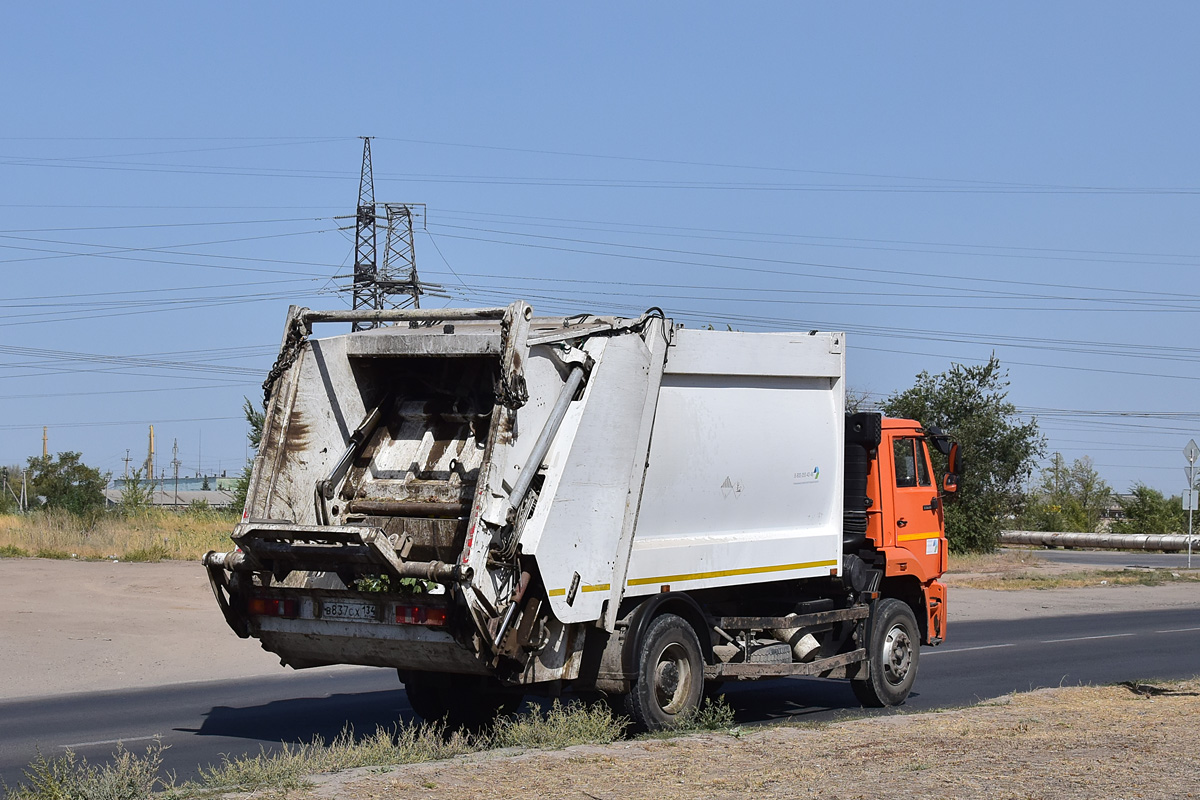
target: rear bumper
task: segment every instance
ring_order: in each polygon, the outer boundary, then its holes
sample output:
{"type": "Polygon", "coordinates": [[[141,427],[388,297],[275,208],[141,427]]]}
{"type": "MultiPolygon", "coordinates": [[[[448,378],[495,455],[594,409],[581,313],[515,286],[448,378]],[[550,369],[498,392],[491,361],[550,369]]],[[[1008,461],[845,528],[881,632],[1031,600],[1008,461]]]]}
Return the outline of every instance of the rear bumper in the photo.
{"type": "Polygon", "coordinates": [[[279,655],[283,664],[298,668],[303,668],[336,664],[351,664],[419,671],[436,671],[463,674],[491,674],[490,668],[447,632],[418,625],[396,625],[309,619],[292,619],[269,617],[251,617],[248,621],[250,635],[261,640],[263,648],[279,655]]]}

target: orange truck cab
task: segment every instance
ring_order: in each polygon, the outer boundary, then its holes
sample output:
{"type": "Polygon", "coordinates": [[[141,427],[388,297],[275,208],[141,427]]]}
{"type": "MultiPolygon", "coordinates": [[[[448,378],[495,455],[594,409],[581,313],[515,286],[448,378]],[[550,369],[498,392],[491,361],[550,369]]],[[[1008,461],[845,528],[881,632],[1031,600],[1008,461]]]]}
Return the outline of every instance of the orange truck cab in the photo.
{"type": "MultiPolygon", "coordinates": [[[[927,430],[914,420],[886,418],[863,414],[851,416],[851,422],[865,418],[869,432],[860,443],[866,453],[858,459],[865,471],[865,548],[859,552],[873,560],[875,569],[882,569],[880,595],[902,599],[915,611],[924,644],[939,644],[946,635],[947,611],[946,586],[938,580],[947,569],[947,542],[944,524],[944,502],[957,490],[958,450],[936,429],[927,430]],[[928,451],[931,445],[950,457],[950,469],[940,486],[928,451]]],[[[847,470],[852,471],[852,437],[848,437],[847,470]]],[[[851,490],[848,482],[846,507],[851,508],[851,490]]]]}

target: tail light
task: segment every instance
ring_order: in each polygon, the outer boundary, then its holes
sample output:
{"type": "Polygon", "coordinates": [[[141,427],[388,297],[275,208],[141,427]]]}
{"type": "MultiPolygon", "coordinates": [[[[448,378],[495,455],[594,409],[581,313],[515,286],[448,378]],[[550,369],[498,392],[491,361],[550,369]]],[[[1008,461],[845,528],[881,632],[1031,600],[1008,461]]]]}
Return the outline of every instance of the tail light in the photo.
{"type": "Polygon", "coordinates": [[[296,600],[285,600],[266,598],[252,597],[247,600],[247,610],[249,614],[261,616],[273,616],[291,618],[298,617],[298,604],[296,600]]]}
{"type": "Polygon", "coordinates": [[[447,620],[446,608],[403,605],[396,605],[396,623],[441,626],[445,625],[447,620]]]}

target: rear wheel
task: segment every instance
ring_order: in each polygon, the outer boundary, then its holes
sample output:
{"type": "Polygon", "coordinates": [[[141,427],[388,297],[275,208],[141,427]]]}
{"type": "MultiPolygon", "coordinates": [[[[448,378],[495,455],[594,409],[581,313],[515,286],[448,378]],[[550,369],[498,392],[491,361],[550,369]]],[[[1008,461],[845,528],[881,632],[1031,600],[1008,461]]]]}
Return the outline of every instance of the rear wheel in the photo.
{"type": "Polygon", "coordinates": [[[699,706],[704,688],[704,660],[696,632],[684,619],[673,614],[663,614],[653,620],[643,635],[637,653],[636,665],[637,673],[626,702],[627,710],[634,721],[643,728],[653,731],[673,726],[694,712],[699,706]]]}
{"type": "Polygon", "coordinates": [[[403,683],[410,706],[426,722],[443,722],[449,730],[479,730],[499,717],[515,713],[523,702],[523,696],[520,692],[504,689],[498,684],[465,676],[452,676],[437,674],[400,672],[400,678],[403,683]]]}
{"type": "Polygon", "coordinates": [[[912,688],[917,672],[919,656],[920,634],[915,615],[907,604],[893,598],[886,598],[878,602],[871,619],[867,645],[870,677],[865,680],[851,680],[851,686],[855,695],[864,707],[898,706],[904,702],[912,688]]]}

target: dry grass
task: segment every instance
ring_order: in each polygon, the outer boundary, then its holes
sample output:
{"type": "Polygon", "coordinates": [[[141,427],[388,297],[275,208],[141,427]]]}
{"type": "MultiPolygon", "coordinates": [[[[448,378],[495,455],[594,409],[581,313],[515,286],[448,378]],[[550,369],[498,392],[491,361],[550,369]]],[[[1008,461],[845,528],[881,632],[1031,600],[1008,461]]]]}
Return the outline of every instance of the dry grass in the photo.
{"type": "Polygon", "coordinates": [[[1200,570],[1164,570],[1140,568],[1114,569],[1101,567],[1089,568],[1055,563],[1039,558],[1034,550],[1010,549],[992,554],[950,554],[947,572],[942,580],[949,586],[954,587],[1007,591],[1030,589],[1056,589],[1113,586],[1157,586],[1172,583],[1200,580],[1200,570]]]}
{"type": "Polygon", "coordinates": [[[209,550],[230,549],[229,535],[236,520],[231,515],[212,512],[190,512],[176,513],[158,510],[150,510],[131,516],[101,515],[91,520],[63,512],[39,512],[26,515],[0,515],[0,557],[32,556],[50,558],[100,559],[113,557],[129,561],[196,560],[209,550]]]}
{"type": "Polygon", "coordinates": [[[1196,571],[1178,571],[1137,569],[1099,570],[1083,570],[1060,573],[1028,572],[1011,572],[994,575],[970,576],[953,576],[946,580],[949,586],[982,589],[1008,591],[1028,589],[1055,589],[1112,586],[1157,586],[1170,583],[1200,581],[1200,574],[1196,571]]]}
{"type": "Polygon", "coordinates": [[[1081,589],[1087,587],[1156,587],[1168,583],[1184,583],[1200,581],[1200,572],[1193,570],[1170,571],[1165,570],[1129,569],[1125,570],[1077,570],[1070,572],[1004,572],[999,575],[949,576],[946,582],[949,586],[971,589],[989,589],[1001,591],[1014,591],[1020,589],[1081,589]]]}
{"type": "Polygon", "coordinates": [[[981,798],[1182,798],[1200,794],[1200,680],[1185,683],[1056,689],[1011,696],[975,707],[935,713],[868,718],[819,727],[785,726],[700,735],[671,740],[647,740],[516,756],[479,756],[394,769],[383,774],[360,771],[324,779],[314,788],[290,796],[312,800],[408,800],[493,800],[499,790],[507,799],[571,797],[631,800],[669,798],[872,798],[876,797],[981,798]]]}
{"type": "MultiPolygon", "coordinates": [[[[312,775],[368,767],[389,771],[401,765],[449,759],[461,755],[502,748],[555,749],[581,744],[605,745],[621,737],[628,720],[613,716],[605,705],[576,703],[564,706],[556,702],[547,711],[535,710],[515,718],[501,718],[489,729],[476,733],[450,732],[440,724],[403,723],[391,728],[380,727],[367,736],[357,736],[349,728],[329,743],[319,737],[308,744],[284,744],[277,752],[232,758],[227,756],[216,766],[200,769],[199,780],[180,783],[160,774],[163,746],[157,740],[141,757],[118,745],[112,761],[93,765],[69,751],[53,760],[41,756],[25,771],[26,781],[6,791],[6,800],[150,800],[153,796],[166,800],[190,800],[224,792],[287,791],[310,785],[312,775]]],[[[707,720],[732,714],[727,705],[706,709],[707,720]]],[[[699,718],[684,728],[684,732],[702,729],[699,718]]]]}
{"type": "Polygon", "coordinates": [[[1004,573],[1035,568],[1046,563],[1035,555],[1033,551],[1012,549],[993,553],[971,553],[967,554],[949,553],[947,574],[991,574],[1004,573]]]}

